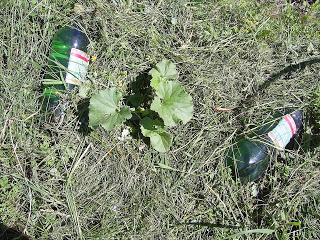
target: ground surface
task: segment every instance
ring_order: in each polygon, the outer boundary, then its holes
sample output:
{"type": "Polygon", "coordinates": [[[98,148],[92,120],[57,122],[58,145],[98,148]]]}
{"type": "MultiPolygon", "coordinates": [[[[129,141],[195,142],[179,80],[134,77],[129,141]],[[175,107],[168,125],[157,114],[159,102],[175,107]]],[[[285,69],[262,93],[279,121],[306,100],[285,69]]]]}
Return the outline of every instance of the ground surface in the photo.
{"type": "Polygon", "coordinates": [[[21,1],[1,1],[0,34],[0,223],[25,233],[34,239],[222,239],[230,236],[234,239],[319,239],[320,211],[320,171],[318,127],[319,113],[319,50],[320,44],[319,1],[286,2],[280,1],[220,0],[176,1],[78,1],[85,6],[84,25],[91,43],[89,54],[97,58],[90,63],[87,79],[89,84],[88,96],[113,85],[125,94],[133,87],[138,77],[146,73],[158,62],[165,58],[175,63],[180,76],[178,80],[193,99],[195,112],[191,122],[169,129],[175,140],[169,152],[159,154],[140,139],[118,140],[125,126],[107,132],[101,128],[84,134],[77,118],[82,114],[81,107],[87,100],[80,97],[76,90],[68,95],[74,101],[67,110],[67,115],[60,127],[43,121],[40,113],[41,81],[44,75],[52,37],[58,28],[72,23],[72,10],[74,1],[21,1]],[[266,174],[254,184],[241,185],[224,163],[225,156],[234,139],[273,120],[275,114],[290,108],[304,109],[304,128],[294,147],[273,157],[266,174]],[[217,107],[227,108],[238,107],[233,111],[215,112],[217,107]],[[249,231],[259,229],[260,233],[249,231]]]}

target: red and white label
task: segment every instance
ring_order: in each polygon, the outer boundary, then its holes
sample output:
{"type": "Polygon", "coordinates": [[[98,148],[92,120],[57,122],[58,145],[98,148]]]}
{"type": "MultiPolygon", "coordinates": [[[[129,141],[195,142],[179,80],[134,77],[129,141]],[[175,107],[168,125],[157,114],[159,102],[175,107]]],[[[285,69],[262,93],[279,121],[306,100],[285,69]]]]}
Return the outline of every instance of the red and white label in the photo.
{"type": "Polygon", "coordinates": [[[279,123],[273,130],[268,133],[268,135],[270,138],[274,143],[278,149],[283,150],[288,143],[289,143],[292,136],[296,134],[297,130],[296,125],[293,119],[290,115],[287,115],[282,118],[279,123]]]}
{"type": "Polygon", "coordinates": [[[65,81],[70,84],[79,85],[80,85],[85,81],[85,77],[87,72],[87,70],[89,63],[89,56],[84,52],[78,49],[72,48],[70,54],[70,56],[68,66],[68,72],[67,72],[65,81]]]}

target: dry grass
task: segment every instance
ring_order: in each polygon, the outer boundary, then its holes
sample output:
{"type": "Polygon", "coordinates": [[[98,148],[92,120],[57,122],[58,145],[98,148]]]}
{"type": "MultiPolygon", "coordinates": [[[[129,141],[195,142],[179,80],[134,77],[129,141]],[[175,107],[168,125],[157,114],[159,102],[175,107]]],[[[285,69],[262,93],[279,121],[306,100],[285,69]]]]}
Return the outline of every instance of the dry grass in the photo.
{"type": "Polygon", "coordinates": [[[245,232],[238,239],[319,239],[319,159],[318,132],[312,119],[315,103],[314,94],[318,86],[319,70],[319,23],[312,16],[319,16],[319,10],[306,7],[310,14],[302,21],[300,17],[301,9],[288,4],[278,9],[277,18],[271,17],[270,9],[277,8],[277,1],[142,1],[138,3],[133,1],[81,1],[90,10],[83,18],[91,44],[89,54],[98,58],[89,66],[88,81],[92,82],[88,95],[110,86],[115,86],[125,93],[140,75],[165,57],[175,63],[180,74],[179,80],[193,99],[195,107],[194,118],[186,125],[172,129],[174,144],[166,154],[160,154],[148,146],[139,151],[144,142],[140,139],[120,141],[121,127],[109,132],[98,129],[84,136],[80,133],[76,107],[83,100],[74,92],[71,97],[77,105],[70,107],[63,125],[59,127],[43,122],[40,115],[41,79],[44,73],[51,39],[58,28],[71,22],[72,1],[13,1],[1,2],[0,62],[0,112],[0,175],[0,221],[10,227],[15,227],[35,239],[221,239],[233,234],[254,229],[267,229],[276,231],[271,235],[245,232]],[[233,139],[238,135],[271,120],[274,114],[290,107],[304,108],[306,117],[302,139],[294,150],[289,150],[274,158],[266,175],[254,184],[243,186],[232,178],[231,171],[224,166],[225,155],[233,139]],[[216,107],[238,107],[228,112],[215,112],[216,107]],[[259,194],[253,197],[252,186],[258,187],[259,194]]]}

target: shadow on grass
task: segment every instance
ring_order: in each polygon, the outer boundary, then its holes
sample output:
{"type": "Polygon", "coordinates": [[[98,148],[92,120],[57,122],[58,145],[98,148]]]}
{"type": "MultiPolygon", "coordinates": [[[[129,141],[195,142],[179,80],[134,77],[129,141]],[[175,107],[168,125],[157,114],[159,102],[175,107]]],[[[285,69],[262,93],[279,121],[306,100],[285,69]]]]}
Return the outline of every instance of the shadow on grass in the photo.
{"type": "Polygon", "coordinates": [[[150,106],[150,102],[152,99],[152,89],[150,85],[151,78],[153,78],[147,73],[149,72],[143,72],[143,73],[137,76],[135,80],[131,83],[128,89],[128,91],[129,95],[125,97],[125,103],[131,107],[138,108],[138,107],[149,108],[150,106]]]}
{"type": "Polygon", "coordinates": [[[291,73],[301,70],[302,70],[308,66],[316,63],[320,63],[320,58],[314,58],[312,59],[306,60],[299,63],[293,64],[292,64],[277,72],[270,75],[268,79],[262,84],[261,84],[255,92],[247,97],[247,98],[241,101],[240,105],[241,107],[240,108],[244,107],[245,102],[246,103],[250,103],[255,96],[260,92],[267,88],[275,81],[280,77],[284,75],[288,75],[286,76],[289,77],[291,73]]]}
{"type": "Polygon", "coordinates": [[[3,240],[11,240],[15,239],[16,240],[29,240],[30,238],[22,233],[12,228],[10,228],[5,225],[1,223],[0,224],[0,239],[3,240]]]}
{"type": "Polygon", "coordinates": [[[308,111],[310,114],[309,118],[305,121],[307,122],[309,126],[313,126],[310,130],[309,132],[304,132],[303,136],[302,137],[302,142],[303,150],[306,151],[312,151],[316,149],[316,148],[320,146],[320,131],[319,120],[319,116],[314,116],[314,111],[318,110],[316,109],[309,109],[308,111]]]}
{"type": "Polygon", "coordinates": [[[280,71],[271,75],[259,88],[259,89],[263,89],[268,87],[271,83],[281,76],[286,74],[290,75],[291,72],[293,72],[304,69],[305,68],[309,65],[315,64],[316,63],[320,63],[320,58],[316,58],[308,60],[295,64],[292,64],[288,66],[280,71]]]}
{"type": "MultiPolygon", "coordinates": [[[[140,108],[145,109],[150,109],[150,106],[152,98],[152,89],[150,85],[151,77],[148,72],[144,72],[136,77],[136,78],[130,85],[128,89],[128,95],[124,99],[125,103],[132,108],[134,108],[137,110],[140,108]]],[[[137,112],[133,113],[131,119],[129,119],[124,123],[132,129],[131,136],[136,139],[142,138],[144,142],[148,145],[150,144],[150,140],[142,135],[140,127],[140,121],[143,117],[143,111],[135,111],[137,112]]],[[[150,114],[156,115],[156,113],[150,110],[150,114]]]]}
{"type": "Polygon", "coordinates": [[[86,98],[78,104],[77,108],[78,110],[77,117],[78,115],[78,120],[80,124],[79,132],[84,136],[86,136],[92,131],[91,128],[88,127],[89,123],[89,109],[90,99],[88,98],[86,98]]]}

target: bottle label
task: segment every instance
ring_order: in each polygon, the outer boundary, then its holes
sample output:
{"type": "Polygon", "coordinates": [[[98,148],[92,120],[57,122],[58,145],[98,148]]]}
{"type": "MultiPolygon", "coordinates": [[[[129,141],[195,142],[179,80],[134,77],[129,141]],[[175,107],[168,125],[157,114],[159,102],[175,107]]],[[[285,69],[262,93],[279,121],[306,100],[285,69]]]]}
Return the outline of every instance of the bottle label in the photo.
{"type": "Polygon", "coordinates": [[[89,56],[84,52],[78,49],[72,48],[70,54],[70,56],[68,66],[68,72],[67,72],[65,81],[70,84],[79,85],[80,85],[85,81],[85,77],[89,63],[89,56]]]}
{"type": "Polygon", "coordinates": [[[279,123],[273,130],[268,133],[268,135],[274,143],[276,147],[280,150],[283,150],[285,147],[290,141],[293,135],[297,132],[296,125],[293,119],[290,115],[287,115],[282,118],[279,123]]]}

